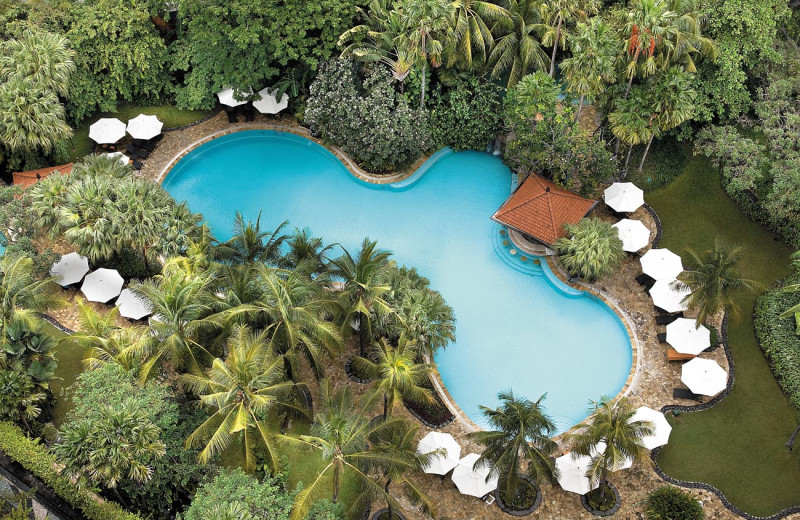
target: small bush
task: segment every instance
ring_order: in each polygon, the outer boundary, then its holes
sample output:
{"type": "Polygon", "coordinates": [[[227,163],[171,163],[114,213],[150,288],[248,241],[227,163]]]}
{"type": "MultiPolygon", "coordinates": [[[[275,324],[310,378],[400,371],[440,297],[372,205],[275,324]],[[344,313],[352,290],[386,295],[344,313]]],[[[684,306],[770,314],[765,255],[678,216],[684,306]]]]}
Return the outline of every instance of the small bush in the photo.
{"type": "MultiPolygon", "coordinates": [[[[512,510],[519,511],[523,511],[531,508],[534,504],[538,495],[538,491],[536,487],[529,482],[519,479],[518,484],[512,496],[508,496],[504,492],[500,492],[501,501],[512,510]]],[[[501,485],[499,489],[504,488],[501,485]]]]}
{"type": "Polygon", "coordinates": [[[649,493],[646,503],[646,514],[648,520],[703,520],[705,517],[702,507],[695,496],[676,487],[672,486],[663,486],[649,493]]]}

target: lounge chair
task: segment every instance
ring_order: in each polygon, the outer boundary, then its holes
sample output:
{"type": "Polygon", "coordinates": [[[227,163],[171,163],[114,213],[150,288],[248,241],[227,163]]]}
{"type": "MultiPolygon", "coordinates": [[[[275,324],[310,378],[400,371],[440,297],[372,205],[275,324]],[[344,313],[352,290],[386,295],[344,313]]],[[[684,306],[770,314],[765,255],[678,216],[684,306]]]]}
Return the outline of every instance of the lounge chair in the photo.
{"type": "Polygon", "coordinates": [[[643,286],[648,291],[655,283],[654,279],[648,275],[643,273],[635,278],[636,282],[643,286]]]}
{"type": "Polygon", "coordinates": [[[663,333],[659,333],[657,334],[657,338],[659,341],[659,342],[663,343],[667,342],[667,333],[665,332],[663,333]]]}
{"type": "Polygon", "coordinates": [[[138,160],[134,160],[133,163],[133,168],[137,171],[141,170],[142,166],[143,168],[143,164],[142,162],[138,160]]]}
{"type": "Polygon", "coordinates": [[[666,315],[660,315],[656,316],[655,321],[657,325],[667,325],[671,323],[677,319],[682,316],[672,314],[666,315]]]}
{"type": "Polygon", "coordinates": [[[249,105],[245,105],[243,109],[246,122],[250,122],[254,121],[255,117],[255,111],[252,105],[248,104],[249,105]]]}
{"type": "Polygon", "coordinates": [[[692,392],[689,389],[677,387],[673,389],[673,399],[685,399],[694,401],[699,402],[703,402],[703,398],[699,395],[692,392]]]}
{"type": "Polygon", "coordinates": [[[155,147],[155,143],[151,141],[138,139],[133,139],[132,141],[133,145],[149,152],[153,151],[155,147]]]}
{"type": "Polygon", "coordinates": [[[686,361],[690,360],[696,357],[695,355],[691,354],[685,354],[677,352],[674,348],[668,348],[667,351],[667,358],[669,362],[673,362],[686,361]]]}
{"type": "Polygon", "coordinates": [[[236,123],[237,121],[237,115],[234,107],[226,107],[225,109],[228,119],[229,123],[236,123]]]}
{"type": "Polygon", "coordinates": [[[718,343],[713,345],[712,345],[703,350],[704,353],[709,353],[713,352],[717,349],[719,348],[720,344],[718,343]]]}
{"type": "Polygon", "coordinates": [[[131,158],[135,160],[140,158],[145,160],[149,156],[149,152],[140,148],[136,146],[132,143],[126,145],[125,151],[129,154],[131,158]]]}

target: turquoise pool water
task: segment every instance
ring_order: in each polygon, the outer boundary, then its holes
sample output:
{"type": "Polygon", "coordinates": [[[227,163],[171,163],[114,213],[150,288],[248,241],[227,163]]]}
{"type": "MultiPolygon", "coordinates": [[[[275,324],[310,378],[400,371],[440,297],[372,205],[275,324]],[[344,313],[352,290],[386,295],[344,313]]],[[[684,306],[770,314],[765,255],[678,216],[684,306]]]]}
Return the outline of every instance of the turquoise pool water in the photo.
{"type": "Polygon", "coordinates": [[[270,229],[287,218],[291,227],[306,227],[329,242],[337,242],[355,253],[366,235],[393,252],[397,262],[416,266],[454,309],[457,319],[457,341],[435,357],[441,376],[458,405],[477,423],[482,423],[478,405],[496,406],[498,391],[510,389],[533,400],[546,393],[545,406],[562,431],[586,417],[589,400],[619,393],[630,371],[632,355],[629,339],[619,318],[603,303],[587,294],[564,287],[544,269],[512,256],[491,216],[510,193],[511,173],[496,156],[475,152],[441,152],[401,185],[379,187],[356,180],[330,151],[297,135],[267,131],[245,131],[221,137],[194,149],[171,170],[163,185],[176,199],[188,201],[193,211],[202,212],[219,239],[230,238],[234,213],[237,209],[252,220],[263,210],[262,222],[270,229]]]}

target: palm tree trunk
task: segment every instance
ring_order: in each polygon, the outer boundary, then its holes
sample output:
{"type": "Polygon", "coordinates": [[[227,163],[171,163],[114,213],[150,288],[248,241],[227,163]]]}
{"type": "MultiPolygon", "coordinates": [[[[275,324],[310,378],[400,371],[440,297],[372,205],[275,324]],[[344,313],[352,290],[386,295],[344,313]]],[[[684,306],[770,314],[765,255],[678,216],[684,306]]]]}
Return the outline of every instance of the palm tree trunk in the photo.
{"type": "Polygon", "coordinates": [[[562,23],[562,19],[563,18],[559,17],[559,21],[557,27],[555,39],[551,56],[551,60],[550,71],[549,73],[550,77],[554,77],[555,64],[558,44],[560,36],[560,28],[562,23]]]}
{"type": "Polygon", "coordinates": [[[652,142],[654,138],[654,135],[651,135],[651,136],[650,140],[649,140],[639,165],[638,170],[640,172],[642,171],[645,160],[650,147],[652,142]]]}
{"type": "MultiPolygon", "coordinates": [[[[624,99],[628,99],[629,94],[632,84],[633,79],[635,75],[635,70],[634,73],[629,79],[629,81],[627,85],[624,97],[624,99]]],[[[637,49],[634,55],[633,60],[633,61],[635,65],[638,61],[638,57],[640,52],[640,48],[637,47],[637,49]]]]}
{"type": "Polygon", "coordinates": [[[601,484],[600,488],[601,492],[601,499],[605,498],[605,494],[607,487],[607,476],[608,470],[605,466],[602,471],[601,480],[601,484]]]}
{"type": "Polygon", "coordinates": [[[422,110],[424,109],[424,103],[426,83],[427,63],[427,58],[426,56],[423,65],[421,85],[420,100],[420,105],[419,109],[422,110]]]}
{"type": "Polygon", "coordinates": [[[142,251],[144,259],[145,268],[148,274],[150,273],[150,267],[148,261],[147,255],[148,249],[146,243],[143,247],[142,251]]]}
{"type": "Polygon", "coordinates": [[[340,471],[338,464],[334,464],[333,475],[333,488],[332,503],[336,504],[338,501],[339,490],[340,484],[340,477],[339,473],[340,471]]]}
{"type": "Polygon", "coordinates": [[[364,318],[360,318],[360,325],[358,332],[360,355],[362,357],[366,357],[365,347],[364,340],[364,336],[365,332],[364,331],[365,327],[364,326],[365,322],[364,318]]]}
{"type": "Polygon", "coordinates": [[[384,422],[388,417],[388,411],[389,405],[388,394],[384,393],[384,405],[383,416],[384,422]]]}
{"type": "Polygon", "coordinates": [[[117,487],[116,486],[112,488],[111,488],[116,496],[120,504],[127,508],[129,508],[130,504],[123,498],[119,491],[117,487]]]}
{"type": "Polygon", "coordinates": [[[385,485],[384,490],[387,496],[387,503],[388,514],[389,520],[393,520],[393,509],[391,500],[388,498],[389,496],[389,491],[391,482],[391,478],[388,478],[385,485]]]}
{"type": "Polygon", "coordinates": [[[579,105],[576,113],[575,122],[579,121],[580,114],[584,103],[585,95],[581,95],[579,101],[579,105]]]}
{"type": "Polygon", "coordinates": [[[628,166],[631,155],[632,149],[633,149],[633,145],[630,145],[629,147],[629,151],[628,151],[624,167],[625,172],[627,173],[628,166]]]}

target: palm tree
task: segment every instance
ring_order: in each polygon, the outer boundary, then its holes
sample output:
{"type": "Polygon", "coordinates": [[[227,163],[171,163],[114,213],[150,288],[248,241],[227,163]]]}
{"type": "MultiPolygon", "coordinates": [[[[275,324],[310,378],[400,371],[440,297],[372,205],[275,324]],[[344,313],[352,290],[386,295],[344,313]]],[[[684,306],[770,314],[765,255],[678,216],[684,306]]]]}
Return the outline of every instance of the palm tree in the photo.
{"type": "Polygon", "coordinates": [[[387,419],[390,412],[394,412],[397,405],[407,401],[418,403],[430,403],[434,402],[433,396],[430,390],[420,385],[425,384],[435,365],[428,363],[418,363],[419,350],[416,343],[407,341],[402,335],[397,342],[397,346],[393,347],[386,338],[381,338],[373,347],[368,358],[358,356],[353,359],[353,367],[359,372],[376,381],[373,388],[383,399],[383,420],[387,419]]]}
{"type": "Polygon", "coordinates": [[[98,175],[121,179],[131,176],[134,171],[132,167],[126,163],[121,162],[117,157],[113,157],[103,154],[90,154],[85,156],[78,162],[74,164],[70,173],[72,178],[87,176],[98,176],[98,175]]]}
{"type": "Polygon", "coordinates": [[[570,38],[572,56],[563,60],[560,66],[565,75],[568,89],[579,96],[579,103],[576,115],[578,121],[586,96],[593,98],[603,92],[606,83],[611,83],[614,79],[614,66],[621,49],[621,42],[610,26],[598,18],[593,18],[587,23],[579,22],[574,36],[570,38]]]}
{"type": "Polygon", "coordinates": [[[533,69],[540,70],[546,69],[548,60],[539,41],[536,36],[537,28],[540,21],[539,4],[538,0],[503,0],[502,5],[509,13],[511,20],[499,20],[494,28],[502,36],[496,36],[494,49],[490,53],[488,61],[492,69],[491,76],[497,78],[508,72],[507,89],[512,87],[533,69]]]}
{"type": "Polygon", "coordinates": [[[732,292],[742,288],[752,291],[759,289],[759,283],[753,280],[742,278],[737,265],[745,255],[742,247],[729,247],[717,236],[713,249],[705,251],[702,257],[690,250],[686,251],[687,256],[686,269],[678,276],[678,280],[690,288],[692,292],[685,298],[690,310],[698,312],[697,321],[698,325],[702,324],[710,317],[721,311],[738,316],[740,309],[732,292]]]}
{"type": "Polygon", "coordinates": [[[497,23],[511,24],[510,13],[503,7],[489,1],[479,0],[454,0],[448,35],[445,39],[445,53],[447,68],[458,68],[467,71],[482,67],[486,62],[495,44],[492,28],[497,23]]]}
{"type": "Polygon", "coordinates": [[[399,320],[399,333],[418,345],[420,355],[432,358],[438,349],[445,348],[447,344],[455,340],[455,318],[453,310],[438,292],[426,288],[421,290],[412,290],[407,293],[396,310],[399,320]]]}
{"type": "Polygon", "coordinates": [[[637,87],[629,98],[617,98],[614,107],[614,111],[609,114],[609,121],[612,132],[619,141],[629,146],[624,167],[627,170],[632,151],[634,146],[646,142],[651,142],[652,138],[658,130],[654,125],[650,95],[644,87],[637,87]]]}
{"type": "Polygon", "coordinates": [[[68,183],[64,200],[55,210],[58,217],[58,228],[63,231],[64,238],[77,248],[79,253],[95,263],[112,257],[116,251],[119,242],[116,233],[116,223],[110,215],[109,204],[113,204],[116,180],[102,176],[87,177],[87,176],[68,183]]]}
{"type": "Polygon", "coordinates": [[[34,184],[29,190],[31,203],[31,209],[36,218],[35,224],[46,232],[51,236],[56,236],[60,233],[58,209],[64,202],[69,188],[72,182],[71,176],[63,175],[50,175],[34,184]]]}
{"type": "Polygon", "coordinates": [[[525,462],[527,467],[524,473],[536,483],[542,475],[552,480],[557,472],[550,458],[558,451],[558,444],[550,438],[555,431],[555,425],[540,406],[545,396],[540,397],[535,403],[523,397],[516,397],[512,391],[498,393],[501,404],[496,410],[481,405],[481,411],[492,429],[468,434],[469,438],[483,445],[484,449],[480,457],[476,462],[476,466],[490,465],[498,476],[505,496],[513,497],[518,489],[521,463],[525,462]]]}
{"type": "Polygon", "coordinates": [[[596,0],[551,0],[541,3],[540,9],[542,22],[539,26],[542,34],[542,45],[547,46],[553,45],[550,63],[549,75],[554,78],[557,50],[560,44],[562,48],[566,47],[567,36],[566,25],[574,21],[584,21],[591,15],[597,13],[597,5],[596,0]]]}
{"type": "Polygon", "coordinates": [[[626,15],[623,31],[628,55],[629,56],[626,71],[628,82],[624,96],[627,100],[633,80],[637,75],[640,69],[639,58],[646,58],[640,72],[646,77],[656,72],[658,66],[656,49],[660,46],[667,47],[667,55],[674,48],[673,37],[677,29],[676,22],[678,15],[675,11],[671,10],[667,0],[633,0],[630,5],[630,9],[626,15]]]}
{"type": "Polygon", "coordinates": [[[164,233],[164,223],[170,220],[172,207],[174,203],[170,195],[157,183],[141,179],[132,179],[127,182],[120,183],[116,192],[116,210],[115,214],[121,216],[114,221],[114,233],[121,247],[128,246],[141,252],[144,258],[145,268],[149,271],[148,253],[153,246],[157,245],[164,233]]]}
{"type": "Polygon", "coordinates": [[[667,49],[667,54],[664,60],[665,64],[674,64],[682,61],[684,69],[692,74],[697,72],[695,58],[699,56],[716,58],[717,50],[712,39],[702,35],[701,30],[706,20],[706,16],[702,9],[702,3],[698,0],[667,0],[670,10],[678,14],[675,23],[676,27],[672,34],[672,43],[667,49]]]}
{"type": "Polygon", "coordinates": [[[60,339],[59,343],[65,343],[76,344],[87,350],[83,362],[87,368],[93,370],[107,363],[112,363],[127,371],[136,370],[139,360],[131,358],[129,347],[134,344],[144,339],[149,332],[142,327],[117,327],[114,322],[119,314],[119,307],[114,307],[103,316],[82,300],[79,299],[80,331],[60,339]]]}
{"type": "Polygon", "coordinates": [[[603,397],[600,402],[593,402],[592,416],[575,427],[574,433],[567,434],[573,453],[591,457],[591,461],[587,475],[592,482],[599,482],[601,497],[606,493],[608,473],[622,466],[626,460],[647,460],[647,451],[642,442],[642,438],[653,434],[653,425],[648,421],[631,421],[636,411],[627,399],[623,397],[615,401],[603,397]],[[605,443],[605,447],[601,452],[598,448],[599,443],[605,443]]]}
{"type": "Polygon", "coordinates": [[[271,471],[276,472],[280,466],[274,443],[274,435],[266,421],[266,416],[269,411],[279,408],[290,408],[297,413],[308,414],[307,410],[289,401],[289,396],[297,386],[286,379],[281,359],[270,354],[267,332],[253,333],[244,325],[235,327],[228,345],[228,354],[225,360],[215,359],[207,375],[184,374],[181,378],[182,384],[190,391],[199,395],[201,403],[213,411],[212,415],[197,428],[186,440],[186,448],[205,445],[199,455],[200,462],[207,463],[215,456],[229,448],[236,437],[240,437],[245,459],[245,471],[252,473],[256,466],[256,448],[264,452],[271,471]]]}
{"type": "Polygon", "coordinates": [[[565,237],[559,238],[553,246],[559,251],[559,259],[570,274],[580,276],[590,281],[594,281],[611,273],[620,263],[624,255],[622,244],[617,231],[610,223],[596,218],[585,218],[574,225],[565,225],[569,238],[565,237]]]}
{"type": "Polygon", "coordinates": [[[68,97],[68,88],[70,76],[75,70],[74,58],[75,52],[69,48],[67,39],[63,36],[36,29],[26,29],[20,37],[0,43],[0,83],[5,83],[17,79],[23,79],[30,80],[33,85],[55,94],[64,98],[68,97]]]}
{"type": "Polygon", "coordinates": [[[391,252],[378,249],[377,242],[365,238],[356,259],[343,247],[343,255],[331,261],[331,276],[344,280],[344,288],[342,295],[346,309],[342,327],[343,332],[349,327],[359,333],[360,355],[365,357],[365,337],[370,343],[373,339],[372,330],[372,316],[395,313],[382,297],[392,288],[385,284],[391,252]]]}
{"type": "Polygon", "coordinates": [[[508,117],[514,127],[529,127],[534,131],[537,123],[542,120],[545,114],[551,115],[555,113],[560,89],[553,78],[540,70],[525,76],[510,89],[506,98],[506,103],[509,112],[508,117]]]}
{"type": "Polygon", "coordinates": [[[301,229],[303,230],[295,229],[294,233],[287,241],[288,249],[287,253],[283,256],[279,262],[279,266],[286,269],[292,269],[296,268],[303,262],[309,262],[312,267],[311,272],[311,276],[317,276],[327,270],[327,266],[329,261],[329,254],[337,244],[324,245],[322,238],[313,236],[308,228],[301,229]]]}
{"type": "Polygon", "coordinates": [[[398,417],[390,417],[386,420],[370,422],[367,416],[373,402],[357,402],[347,385],[334,391],[329,381],[323,380],[320,384],[321,411],[317,413],[309,435],[291,436],[282,434],[279,441],[289,449],[319,453],[324,464],[313,481],[296,496],[289,520],[301,520],[305,518],[314,501],[323,492],[324,486],[331,482],[331,501],[337,503],[344,473],[355,479],[365,491],[352,507],[358,506],[366,498],[380,497],[397,507],[397,501],[387,493],[382,486],[370,477],[369,471],[377,467],[385,467],[389,464],[403,464],[412,469],[416,467],[416,461],[411,460],[404,462],[386,453],[385,449],[373,447],[369,439],[390,437],[389,432],[404,427],[407,421],[398,417]]]}
{"type": "Polygon", "coordinates": [[[27,79],[14,79],[0,84],[0,141],[12,151],[32,151],[38,149],[49,152],[57,141],[69,138],[72,134],[72,129],[65,123],[65,109],[54,92],[44,90],[27,79]]]}
{"type": "Polygon", "coordinates": [[[262,231],[260,225],[261,211],[256,219],[255,223],[251,221],[245,222],[243,216],[237,211],[234,223],[234,236],[217,248],[216,256],[236,264],[250,264],[258,262],[277,263],[281,256],[281,248],[288,236],[280,233],[288,222],[284,221],[272,232],[262,231]]]}
{"type": "Polygon", "coordinates": [[[46,278],[42,280],[36,280],[33,275],[34,268],[33,261],[30,257],[19,254],[6,254],[0,258],[0,343],[5,344],[8,340],[8,329],[15,326],[30,330],[36,330],[40,324],[39,312],[45,312],[60,305],[61,301],[54,291],[56,285],[53,278],[46,278]]]}

